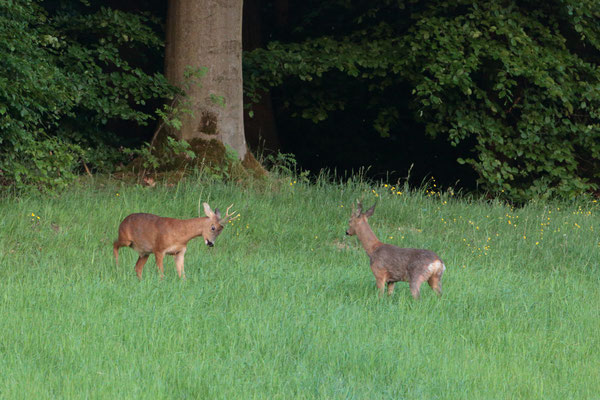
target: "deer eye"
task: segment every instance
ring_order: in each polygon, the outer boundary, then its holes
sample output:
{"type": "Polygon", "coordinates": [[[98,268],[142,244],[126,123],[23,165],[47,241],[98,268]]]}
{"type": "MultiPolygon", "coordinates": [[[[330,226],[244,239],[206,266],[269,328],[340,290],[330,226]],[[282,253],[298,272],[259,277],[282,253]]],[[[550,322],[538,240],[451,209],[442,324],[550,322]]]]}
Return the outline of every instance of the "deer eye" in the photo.
{"type": "Polygon", "coordinates": [[[215,226],[213,224],[211,227],[212,232],[213,231],[215,230],[215,226]]]}

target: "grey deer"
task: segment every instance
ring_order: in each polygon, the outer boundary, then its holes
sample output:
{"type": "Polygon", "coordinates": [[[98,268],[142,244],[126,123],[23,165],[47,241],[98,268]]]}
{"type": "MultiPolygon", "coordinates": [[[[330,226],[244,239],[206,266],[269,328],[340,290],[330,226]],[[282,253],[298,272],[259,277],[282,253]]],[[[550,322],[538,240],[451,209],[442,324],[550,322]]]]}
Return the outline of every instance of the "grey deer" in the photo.
{"type": "Polygon", "coordinates": [[[368,220],[374,213],[375,205],[363,213],[362,204],[358,200],[356,209],[353,207],[348,229],[345,234],[352,236],[356,235],[370,258],[370,266],[376,280],[376,284],[381,296],[385,291],[386,283],[389,296],[393,293],[395,283],[399,281],[408,282],[413,297],[418,300],[420,293],[420,287],[423,282],[427,281],[433,290],[440,296],[442,295],[441,279],[446,267],[441,259],[432,251],[423,249],[402,248],[379,241],[369,225],[368,220]]]}
{"type": "Polygon", "coordinates": [[[202,236],[207,246],[212,247],[216,238],[221,233],[223,228],[228,222],[237,218],[239,214],[234,217],[235,213],[229,214],[229,210],[233,205],[229,206],[226,211],[226,216],[222,218],[218,208],[213,211],[207,202],[203,204],[206,217],[195,218],[183,220],[163,217],[146,213],[137,213],[127,216],[119,226],[118,238],[113,245],[114,257],[118,265],[118,251],[120,247],[129,246],[139,253],[139,257],[135,266],[135,270],[139,279],[142,279],[142,270],[150,254],[154,253],[161,279],[164,275],[163,260],[165,255],[174,255],[176,268],[180,278],[185,278],[184,265],[184,257],[188,242],[195,237],[202,236]]]}

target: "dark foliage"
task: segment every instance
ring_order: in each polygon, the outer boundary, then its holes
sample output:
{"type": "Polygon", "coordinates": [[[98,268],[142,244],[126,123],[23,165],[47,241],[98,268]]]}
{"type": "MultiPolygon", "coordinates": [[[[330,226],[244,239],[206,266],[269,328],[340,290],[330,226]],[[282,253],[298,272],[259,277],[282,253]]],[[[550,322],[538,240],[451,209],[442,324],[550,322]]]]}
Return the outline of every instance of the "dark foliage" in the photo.
{"type": "Polygon", "coordinates": [[[264,47],[245,54],[245,83],[250,94],[275,86],[287,95],[283,103],[288,115],[321,123],[342,110],[356,112],[358,102],[363,104],[361,115],[380,136],[400,137],[419,134],[423,131],[432,138],[443,138],[454,146],[467,144],[469,148],[457,162],[473,167],[484,190],[518,201],[536,197],[558,196],[567,197],[598,189],[600,181],[600,68],[600,9],[595,1],[504,2],[490,1],[447,1],[435,2],[408,0],[373,2],[297,2],[290,5],[289,28],[275,33],[274,39],[264,47]]]}
{"type": "MultiPolygon", "coordinates": [[[[600,9],[594,0],[554,0],[546,2],[486,1],[303,1],[259,1],[263,36],[268,43],[244,54],[245,94],[256,102],[260,93],[272,92],[279,124],[287,127],[281,142],[297,149],[301,164],[319,168],[319,151],[327,151],[327,161],[343,168],[377,163],[383,168],[405,172],[414,161],[423,176],[435,164],[448,174],[446,182],[474,171],[483,190],[517,201],[550,196],[571,197],[587,191],[597,191],[600,183],[600,9]],[[378,159],[364,159],[366,153],[377,154],[378,159]]],[[[161,74],[164,43],[161,34],[166,16],[164,2],[144,0],[123,3],[109,0],[100,2],[74,1],[8,0],[0,4],[0,181],[20,187],[64,187],[84,166],[93,171],[109,171],[125,156],[120,146],[138,146],[153,133],[155,110],[176,92],[161,74]]]]}
{"type": "Polygon", "coordinates": [[[115,121],[131,121],[137,124],[145,124],[154,117],[144,107],[147,101],[170,96],[174,92],[161,73],[142,70],[143,58],[157,52],[162,54],[163,42],[154,29],[157,27],[155,19],[142,13],[128,13],[104,7],[94,7],[86,2],[42,2],[30,0],[11,0],[0,4],[0,128],[0,168],[3,180],[20,188],[29,186],[55,188],[68,184],[83,163],[96,170],[110,169],[121,156],[117,150],[118,138],[106,126],[115,121]]]}

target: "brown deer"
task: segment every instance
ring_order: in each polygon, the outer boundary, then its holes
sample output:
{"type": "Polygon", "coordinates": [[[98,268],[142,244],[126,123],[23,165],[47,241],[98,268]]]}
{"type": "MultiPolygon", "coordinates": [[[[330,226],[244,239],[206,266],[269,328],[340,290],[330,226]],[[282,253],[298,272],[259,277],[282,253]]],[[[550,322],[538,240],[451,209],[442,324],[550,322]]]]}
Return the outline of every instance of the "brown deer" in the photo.
{"type": "Polygon", "coordinates": [[[139,257],[136,263],[135,268],[138,278],[142,279],[142,270],[150,254],[153,253],[162,279],[164,275],[163,261],[165,254],[174,255],[177,272],[180,278],[185,278],[184,265],[184,257],[188,242],[195,237],[202,236],[207,246],[212,247],[216,238],[222,231],[225,224],[237,218],[239,214],[234,217],[235,213],[229,214],[229,210],[233,205],[229,206],[226,211],[226,215],[223,219],[218,208],[213,212],[208,203],[203,203],[206,217],[195,218],[183,220],[163,217],[146,213],[135,213],[128,216],[120,223],[118,234],[118,238],[113,245],[115,259],[118,266],[118,251],[120,247],[129,246],[139,253],[139,257]]]}
{"type": "Polygon", "coordinates": [[[362,206],[359,200],[357,209],[353,209],[346,234],[351,236],[356,235],[370,258],[370,266],[376,280],[376,284],[382,296],[387,285],[389,296],[393,293],[395,283],[399,281],[408,282],[413,297],[418,300],[420,293],[420,287],[423,282],[427,281],[433,290],[440,296],[442,295],[441,280],[445,267],[440,258],[432,251],[423,249],[403,248],[380,242],[369,226],[368,219],[374,214],[375,204],[363,214],[362,206]]]}

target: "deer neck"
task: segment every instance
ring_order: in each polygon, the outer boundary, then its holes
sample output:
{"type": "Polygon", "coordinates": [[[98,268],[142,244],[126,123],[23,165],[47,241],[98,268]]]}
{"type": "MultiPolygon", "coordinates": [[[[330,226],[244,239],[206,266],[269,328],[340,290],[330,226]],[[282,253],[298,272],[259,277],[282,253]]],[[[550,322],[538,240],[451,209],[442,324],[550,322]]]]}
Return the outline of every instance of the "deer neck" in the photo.
{"type": "Polygon", "coordinates": [[[356,233],[358,238],[366,252],[370,255],[382,244],[378,239],[367,222],[360,224],[356,230],[356,233]]]}
{"type": "Polygon", "coordinates": [[[182,225],[184,229],[180,232],[182,241],[186,243],[190,240],[196,237],[201,236],[203,231],[205,227],[208,222],[208,217],[200,217],[198,218],[194,218],[181,221],[182,225]]]}

